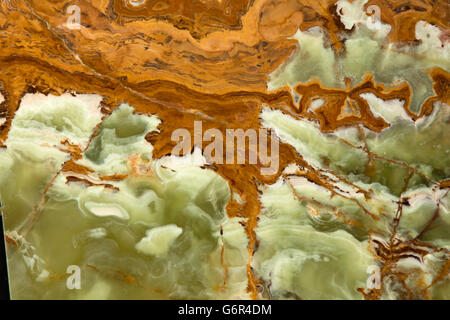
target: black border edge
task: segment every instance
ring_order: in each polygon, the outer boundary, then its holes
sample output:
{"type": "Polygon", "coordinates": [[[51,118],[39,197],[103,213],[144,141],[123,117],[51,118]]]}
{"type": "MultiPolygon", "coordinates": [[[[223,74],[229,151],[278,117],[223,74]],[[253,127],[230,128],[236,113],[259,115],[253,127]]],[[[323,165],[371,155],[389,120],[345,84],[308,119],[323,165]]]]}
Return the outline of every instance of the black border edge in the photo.
{"type": "Polygon", "coordinates": [[[6,252],[6,243],[5,239],[4,230],[3,216],[0,207],[0,239],[1,237],[0,244],[0,300],[10,300],[10,293],[8,281],[8,272],[6,252]]]}

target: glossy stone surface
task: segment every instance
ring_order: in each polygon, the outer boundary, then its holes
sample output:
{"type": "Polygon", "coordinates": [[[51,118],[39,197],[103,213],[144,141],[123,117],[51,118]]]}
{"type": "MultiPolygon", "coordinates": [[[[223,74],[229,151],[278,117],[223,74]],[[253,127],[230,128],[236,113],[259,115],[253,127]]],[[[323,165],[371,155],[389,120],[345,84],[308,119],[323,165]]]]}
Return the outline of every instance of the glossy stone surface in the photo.
{"type": "Polygon", "coordinates": [[[307,0],[203,1],[88,1],[13,0],[0,2],[0,92],[0,196],[5,227],[11,295],[13,299],[450,299],[450,47],[449,36],[450,6],[448,1],[307,0]],[[184,152],[174,153],[173,131],[184,128],[194,138],[199,120],[203,131],[214,128],[225,135],[227,129],[268,130],[267,143],[279,142],[276,173],[263,175],[264,163],[214,163],[205,155],[209,142],[204,139],[184,152]],[[72,11],[74,4],[80,9],[79,25],[73,28],[72,11]]]}

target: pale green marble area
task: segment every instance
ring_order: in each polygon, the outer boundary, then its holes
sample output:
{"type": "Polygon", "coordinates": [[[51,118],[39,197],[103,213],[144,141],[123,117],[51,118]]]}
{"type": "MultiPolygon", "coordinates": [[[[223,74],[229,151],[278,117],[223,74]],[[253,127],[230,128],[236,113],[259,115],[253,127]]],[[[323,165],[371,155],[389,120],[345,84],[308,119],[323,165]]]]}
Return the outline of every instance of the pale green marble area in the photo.
{"type": "MultiPolygon", "coordinates": [[[[67,154],[41,144],[45,141],[36,130],[56,131],[66,137],[76,136],[79,129],[68,125],[58,131],[57,124],[66,122],[64,108],[73,103],[81,110],[88,108],[79,98],[50,98],[52,105],[61,112],[62,119],[50,121],[43,108],[33,104],[34,111],[41,111],[41,117],[37,118],[25,108],[19,110],[7,144],[9,148],[1,153],[2,180],[0,189],[7,234],[18,241],[19,247],[7,246],[12,299],[177,299],[248,298],[246,287],[247,239],[239,219],[229,219],[224,210],[230,196],[228,184],[213,171],[199,168],[194,161],[180,162],[169,158],[148,162],[149,175],[136,175],[119,182],[108,182],[119,190],[77,182],[67,183],[66,176],[70,173],[59,173],[38,210],[39,218],[29,233],[23,238],[21,225],[40,200],[40,195],[67,158],[67,154]],[[79,266],[81,271],[81,289],[68,290],[66,281],[70,275],[65,272],[70,265],[79,266]],[[22,134],[22,124],[32,122],[33,126],[26,127],[26,134],[22,134]],[[222,246],[224,251],[221,263],[222,246]],[[226,287],[222,288],[226,278],[226,287]]],[[[137,155],[150,160],[152,148],[144,139],[146,133],[155,129],[159,122],[156,118],[133,114],[130,106],[122,104],[103,124],[100,132],[79,162],[101,173],[131,173],[128,156],[137,155]]],[[[92,182],[102,183],[93,174],[92,182]]],[[[89,130],[96,125],[92,122],[89,130]]]]}
{"type": "MultiPolygon", "coordinates": [[[[273,185],[258,184],[262,209],[254,232],[258,241],[251,259],[248,250],[249,239],[245,231],[246,218],[229,218],[225,209],[231,198],[242,204],[247,200],[233,193],[228,182],[213,170],[204,168],[206,160],[197,148],[191,155],[153,159],[153,147],[144,137],[150,132],[158,134],[161,122],[157,115],[137,114],[133,106],[123,103],[107,116],[100,112],[101,95],[54,95],[28,94],[21,101],[6,142],[7,148],[0,149],[0,197],[5,226],[11,295],[13,299],[248,299],[248,262],[260,286],[259,299],[364,299],[359,290],[380,289],[380,299],[405,298],[405,284],[416,298],[450,299],[450,276],[442,272],[450,257],[450,195],[447,188],[438,184],[450,178],[450,106],[436,101],[432,114],[415,121],[406,114],[400,100],[384,101],[371,94],[363,94],[373,113],[385,119],[391,126],[378,133],[362,128],[363,140],[355,127],[342,128],[330,133],[322,133],[317,122],[294,118],[284,112],[265,106],[260,115],[262,127],[273,129],[279,140],[292,146],[305,161],[329,183],[329,189],[296,172],[308,170],[292,162],[273,185]],[[388,247],[394,231],[396,243],[411,244],[404,255],[388,262],[376,254],[378,242],[388,247]],[[94,171],[86,174],[60,170],[71,157],[64,140],[85,150],[75,162],[94,171]],[[384,267],[407,276],[403,285],[395,277],[385,276],[374,288],[372,278],[384,267]],[[100,176],[126,175],[124,179],[102,180],[100,176]],[[100,122],[98,134],[88,143],[100,122]],[[371,167],[369,153],[373,154],[371,167]]],[[[389,44],[385,38],[391,27],[380,23],[370,24],[362,10],[367,0],[339,1],[342,22],[349,31],[343,55],[336,56],[322,30],[315,28],[294,34],[299,46],[293,56],[270,75],[268,90],[305,83],[316,78],[326,87],[344,88],[344,77],[351,77],[353,86],[361,81],[367,72],[373,73],[376,82],[391,86],[407,80],[413,91],[411,110],[418,114],[423,101],[434,94],[427,70],[435,66],[450,71],[450,46],[441,46],[437,28],[420,21],[416,26],[416,37],[422,41],[415,47],[389,44]]]]}
{"type": "MultiPolygon", "coordinates": [[[[368,245],[364,238],[362,230],[352,230],[338,221],[328,212],[321,212],[321,217],[311,217],[305,204],[296,200],[288,184],[280,182],[265,189],[261,201],[265,208],[262,213],[257,230],[257,236],[262,239],[254,260],[255,271],[267,282],[271,284],[271,293],[273,298],[332,299],[359,299],[363,297],[354,289],[358,287],[364,287],[367,277],[366,268],[375,262],[367,249],[368,245]]],[[[312,193],[324,198],[328,198],[326,192],[319,195],[313,186],[304,186],[302,190],[296,191],[304,195],[312,193]]],[[[356,211],[351,204],[341,203],[343,210],[349,209],[356,211]]]]}
{"type": "MultiPolygon", "coordinates": [[[[381,262],[375,260],[368,242],[372,236],[388,241],[393,231],[393,222],[401,201],[407,199],[402,208],[402,213],[397,229],[397,238],[404,242],[417,238],[426,243],[434,245],[439,252],[426,255],[426,260],[419,264],[416,260],[409,264],[400,259],[395,268],[411,275],[406,282],[414,289],[419,282],[430,285],[448,259],[448,251],[450,247],[449,199],[448,188],[439,188],[425,177],[437,182],[450,178],[450,148],[448,136],[450,113],[449,105],[436,103],[434,113],[416,123],[401,119],[378,135],[364,129],[365,137],[369,150],[386,158],[374,160],[376,170],[370,175],[365,171],[369,158],[366,152],[357,148],[363,144],[356,130],[351,128],[328,134],[321,133],[318,124],[307,120],[297,120],[277,110],[264,109],[261,115],[263,125],[275,130],[281,141],[291,144],[307,162],[334,180],[332,192],[302,177],[291,176],[272,185],[263,187],[261,199],[264,208],[256,232],[260,240],[260,245],[255,255],[255,271],[266,282],[272,285],[272,297],[279,298],[327,299],[349,299],[362,298],[354,288],[365,288],[369,266],[383,267],[381,262]],[[434,217],[437,211],[438,215],[427,232],[421,233],[434,217]],[[371,192],[370,198],[366,198],[357,188],[371,192]],[[351,147],[338,138],[345,138],[357,147],[351,147]],[[406,183],[410,170],[405,164],[416,170],[406,183]],[[418,269],[424,277],[419,281],[415,274],[418,269]],[[396,160],[399,164],[391,164],[386,159],[396,160]],[[348,182],[340,181],[338,175],[345,178],[348,182]]],[[[384,278],[382,299],[395,299],[400,298],[401,286],[390,278],[384,278]]],[[[448,299],[450,293],[448,285],[449,278],[447,274],[431,292],[431,299],[448,299]]],[[[299,168],[294,166],[285,170],[286,174],[293,174],[299,168]]]]}
{"type": "MultiPolygon", "coordinates": [[[[379,156],[373,158],[372,172],[368,171],[369,156],[359,133],[355,128],[344,128],[328,134],[321,133],[318,124],[304,119],[298,120],[278,110],[264,109],[261,115],[263,125],[273,129],[283,142],[291,144],[308,163],[334,180],[332,192],[306,179],[293,176],[279,180],[275,185],[262,187],[261,201],[264,208],[256,231],[260,244],[254,260],[255,271],[270,288],[271,296],[276,298],[331,299],[352,299],[363,298],[354,288],[367,288],[370,269],[383,267],[384,262],[375,260],[371,238],[376,238],[387,243],[394,231],[394,221],[400,202],[404,202],[395,237],[404,243],[416,239],[435,246],[423,260],[401,258],[391,266],[393,270],[407,274],[406,284],[417,298],[421,293],[420,288],[432,285],[429,298],[448,299],[450,295],[449,276],[444,273],[443,279],[434,283],[449,258],[450,236],[448,188],[438,188],[436,184],[450,177],[450,110],[448,105],[436,102],[432,114],[417,121],[412,120],[403,109],[404,100],[383,101],[372,94],[363,94],[373,112],[387,121],[391,126],[379,133],[362,128],[369,151],[379,156]],[[357,188],[370,192],[371,198],[365,197],[357,188]],[[348,182],[340,181],[337,175],[345,178],[348,182]],[[354,145],[349,146],[344,140],[354,145]]],[[[391,27],[380,22],[371,23],[362,8],[368,0],[352,1],[338,1],[338,7],[342,21],[348,30],[355,28],[346,38],[343,54],[336,56],[321,28],[299,31],[292,37],[298,41],[298,49],[282,66],[270,75],[269,91],[288,85],[293,88],[298,84],[318,79],[325,88],[345,88],[344,79],[348,76],[356,86],[369,71],[377,82],[390,86],[406,81],[412,89],[411,110],[418,114],[423,101],[435,94],[427,71],[436,66],[450,72],[450,45],[441,43],[438,28],[421,21],[416,26],[416,36],[421,42],[416,46],[389,44],[387,35],[391,27]]],[[[399,299],[405,291],[396,278],[385,277],[382,281],[382,299],[399,299]]],[[[284,171],[290,175],[300,168],[294,165],[284,171]]],[[[296,102],[301,96],[295,94],[296,102]]]]}
{"type": "Polygon", "coordinates": [[[378,134],[365,129],[364,134],[370,151],[380,156],[380,158],[374,158],[375,172],[373,176],[367,176],[366,165],[369,159],[368,155],[364,150],[356,148],[365,146],[355,128],[345,128],[329,134],[321,133],[317,123],[305,120],[296,120],[278,110],[265,109],[261,116],[264,125],[274,129],[282,140],[294,146],[299,153],[311,164],[318,168],[332,170],[340,174],[347,175],[350,180],[354,182],[362,181],[366,183],[377,182],[388,187],[393,194],[398,195],[403,188],[405,179],[409,172],[408,168],[400,164],[405,164],[416,169],[410,181],[409,186],[426,186],[430,184],[424,177],[437,181],[444,180],[450,176],[450,142],[449,127],[450,111],[448,106],[437,102],[433,114],[416,122],[400,120],[378,134]],[[394,160],[399,164],[394,164],[381,159],[381,157],[394,160]],[[356,147],[353,147],[343,142],[340,137],[350,142],[356,147]]]}
{"type": "MultiPolygon", "coordinates": [[[[123,104],[104,120],[98,135],[78,162],[96,171],[86,176],[68,172],[58,172],[70,154],[57,149],[64,138],[87,147],[89,134],[100,120],[98,96],[55,97],[25,99],[14,121],[5,149],[0,153],[1,179],[0,189],[7,235],[17,241],[18,246],[7,245],[12,297],[16,299],[248,299],[247,284],[248,240],[241,223],[246,219],[228,218],[224,208],[232,196],[227,182],[211,170],[201,168],[205,160],[197,149],[192,155],[180,158],[174,157],[152,160],[152,147],[144,138],[147,133],[158,128],[158,117],[135,114],[131,106],[123,104]],[[74,275],[66,273],[70,266],[80,267],[80,289],[68,289],[67,281],[74,275]],[[98,175],[129,174],[123,181],[105,181],[114,188],[104,188],[98,175]],[[74,127],[63,108],[79,108],[80,124],[74,127]],[[89,180],[92,184],[66,181],[70,174],[89,180]],[[30,213],[38,217],[28,233],[30,213]],[[54,177],[45,198],[40,196],[54,177]]],[[[400,196],[406,199],[397,231],[399,239],[407,241],[417,237],[438,209],[439,214],[431,229],[420,236],[420,240],[444,250],[449,250],[450,198],[445,188],[437,188],[416,173],[420,173],[438,181],[448,177],[448,142],[443,136],[448,125],[448,106],[437,103],[433,114],[417,123],[401,119],[378,135],[364,131],[370,149],[385,157],[406,163],[417,170],[405,187],[406,170],[400,165],[390,167],[383,161],[372,176],[366,175],[367,153],[342,142],[343,137],[359,147],[363,142],[352,128],[328,134],[321,134],[316,123],[304,120],[296,120],[285,114],[265,108],[261,115],[262,125],[273,129],[282,141],[290,144],[315,168],[330,178],[335,193],[302,177],[294,176],[283,178],[273,185],[261,185],[261,203],[263,208],[255,231],[259,244],[252,261],[252,268],[257,279],[263,280],[260,298],[289,299],[363,299],[357,288],[367,288],[370,268],[382,266],[372,253],[370,236],[386,240],[390,237],[400,196]],[[368,199],[357,188],[371,192],[368,199]],[[339,181],[337,175],[345,177],[349,182],[339,181]]],[[[419,281],[412,271],[421,270],[425,283],[431,284],[446,260],[445,251],[429,253],[422,262],[400,259],[394,267],[412,274],[408,281],[412,287],[419,281]]],[[[383,299],[399,299],[399,284],[387,277],[383,282],[383,299]]],[[[448,277],[434,285],[430,293],[432,298],[449,298],[448,277]]],[[[288,175],[299,169],[293,165],[284,170],[288,175]]]]}
{"type": "Polygon", "coordinates": [[[390,86],[405,81],[410,85],[413,93],[410,109],[418,114],[422,104],[429,96],[433,96],[432,82],[426,71],[437,66],[450,72],[450,43],[442,44],[439,38],[440,30],[436,27],[425,22],[421,21],[416,25],[416,37],[421,43],[415,46],[388,43],[387,35],[391,27],[380,22],[373,24],[368,24],[369,18],[362,10],[363,6],[368,0],[354,1],[353,5],[346,1],[339,1],[338,8],[346,9],[340,17],[347,29],[356,28],[349,36],[343,36],[346,40],[344,44],[344,53],[337,57],[328,42],[322,29],[315,27],[305,31],[299,31],[292,37],[299,42],[297,52],[279,68],[270,75],[268,89],[274,89],[287,85],[293,87],[297,84],[317,79],[326,87],[345,88],[344,78],[351,77],[353,85],[360,83],[367,71],[374,75],[375,81],[390,86]]]}

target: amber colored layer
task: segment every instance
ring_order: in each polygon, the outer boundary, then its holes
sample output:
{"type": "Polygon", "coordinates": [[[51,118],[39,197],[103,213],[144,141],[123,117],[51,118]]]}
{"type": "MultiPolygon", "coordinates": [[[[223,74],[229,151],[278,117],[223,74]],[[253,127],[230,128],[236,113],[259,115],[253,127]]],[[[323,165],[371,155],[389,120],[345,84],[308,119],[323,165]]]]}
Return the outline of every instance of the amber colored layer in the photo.
{"type": "MultiPolygon", "coordinates": [[[[275,92],[266,92],[267,74],[273,71],[294,52],[296,42],[288,38],[299,29],[305,30],[314,26],[324,26],[335,53],[340,54],[342,47],[338,33],[344,31],[335,11],[335,1],[320,0],[284,1],[263,0],[245,1],[234,0],[214,1],[148,1],[145,5],[135,8],[121,0],[107,1],[89,1],[14,0],[0,2],[0,24],[2,31],[0,38],[0,74],[1,92],[6,100],[0,105],[0,116],[6,116],[6,121],[0,128],[0,142],[4,148],[12,120],[23,96],[31,91],[59,95],[65,92],[94,93],[104,96],[102,113],[109,114],[123,101],[135,107],[137,113],[156,114],[162,121],[159,135],[148,136],[148,140],[154,145],[154,158],[170,154],[175,143],[170,140],[171,132],[177,128],[186,128],[192,132],[194,120],[202,120],[204,129],[216,128],[224,132],[226,128],[260,129],[259,115],[263,105],[299,116],[320,121],[322,132],[330,132],[344,126],[363,126],[377,132],[388,126],[384,120],[373,115],[365,101],[359,97],[359,93],[370,92],[383,99],[404,98],[407,114],[417,118],[408,108],[411,91],[406,83],[390,89],[376,83],[369,74],[362,83],[347,89],[327,89],[316,81],[299,85],[294,89],[303,96],[297,107],[289,89],[283,88],[275,92]],[[67,19],[66,8],[75,3],[82,9],[81,22],[83,26],[80,30],[70,30],[63,26],[67,19]],[[313,111],[308,110],[309,102],[321,98],[327,103],[313,111]],[[355,111],[354,115],[340,116],[345,105],[355,111]]],[[[331,188],[326,176],[307,164],[291,145],[281,143],[280,148],[280,168],[277,174],[267,177],[260,175],[260,165],[216,165],[212,168],[228,181],[231,189],[242,197],[244,204],[231,200],[227,207],[228,215],[248,218],[245,227],[249,239],[248,288],[255,299],[257,295],[257,282],[249,264],[258,245],[254,230],[261,207],[258,197],[258,185],[274,183],[287,165],[294,162],[304,168],[307,178],[326,188],[331,188]]],[[[414,40],[414,26],[417,21],[425,20],[448,30],[450,10],[448,1],[410,1],[372,0],[366,5],[377,4],[381,9],[381,20],[394,26],[388,38],[393,42],[414,40]]],[[[450,74],[440,69],[430,71],[436,94],[425,103],[419,116],[431,113],[432,103],[438,99],[449,104],[450,74]]],[[[389,272],[389,261],[394,261],[405,249],[420,252],[415,243],[396,243],[394,253],[381,246],[374,254],[386,263],[383,272],[389,272]]],[[[70,160],[65,163],[63,171],[85,174],[87,170],[70,160]]],[[[66,144],[74,161],[79,157],[81,150],[66,144]]],[[[104,181],[120,179],[124,177],[102,177],[104,181]]],[[[377,297],[377,293],[364,293],[367,298],[377,297]]],[[[80,180],[74,176],[68,180],[80,180]]]]}

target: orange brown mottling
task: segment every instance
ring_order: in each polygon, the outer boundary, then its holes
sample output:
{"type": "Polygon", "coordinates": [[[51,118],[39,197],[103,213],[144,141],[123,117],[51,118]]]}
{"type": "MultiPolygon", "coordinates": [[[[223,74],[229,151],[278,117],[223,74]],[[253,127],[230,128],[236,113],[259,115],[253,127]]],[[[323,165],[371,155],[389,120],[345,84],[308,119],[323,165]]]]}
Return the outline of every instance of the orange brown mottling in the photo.
{"type": "Polygon", "coordinates": [[[398,1],[384,0],[369,0],[366,6],[375,5],[379,6],[381,10],[381,21],[388,23],[393,27],[389,35],[389,39],[393,42],[415,42],[415,26],[418,21],[422,20],[427,21],[446,30],[448,30],[450,26],[450,3],[445,0],[441,1],[427,0],[402,0],[398,1]]]}
{"type": "MultiPolygon", "coordinates": [[[[268,76],[296,50],[296,41],[289,39],[298,29],[305,30],[314,26],[323,26],[334,52],[342,53],[340,33],[344,31],[335,11],[335,0],[225,0],[147,1],[145,5],[134,7],[124,0],[106,0],[98,1],[12,0],[0,2],[0,90],[6,100],[0,105],[0,115],[7,120],[0,128],[0,145],[4,147],[12,121],[24,94],[32,92],[60,95],[65,92],[94,93],[103,95],[102,112],[106,117],[123,101],[132,105],[137,113],[158,115],[162,122],[159,134],[146,137],[154,146],[153,157],[158,158],[169,154],[175,144],[170,138],[172,131],[178,128],[186,128],[192,133],[194,120],[202,120],[204,129],[216,128],[224,132],[227,128],[260,129],[259,115],[263,105],[300,117],[319,121],[322,132],[331,132],[341,127],[363,126],[377,133],[389,125],[382,119],[375,116],[359,94],[370,91],[382,99],[403,99],[408,114],[415,119],[431,112],[433,103],[438,100],[449,103],[449,73],[437,68],[430,71],[436,96],[428,99],[418,116],[407,109],[411,91],[407,83],[389,89],[376,83],[369,73],[360,84],[344,89],[325,88],[317,81],[297,85],[294,90],[303,96],[297,106],[289,89],[283,88],[273,92],[266,91],[268,76]],[[81,8],[81,30],[70,30],[65,26],[67,7],[73,3],[81,8]],[[323,99],[326,104],[314,111],[308,109],[313,99],[323,99]],[[355,113],[342,117],[342,110],[348,105],[355,113]]],[[[260,165],[213,165],[213,169],[228,181],[231,190],[242,197],[243,204],[231,199],[227,206],[228,215],[248,218],[244,224],[249,239],[248,290],[255,299],[259,280],[254,277],[250,264],[258,243],[255,232],[261,207],[258,186],[275,182],[288,164],[295,163],[304,168],[306,178],[331,190],[329,178],[308,164],[289,144],[280,143],[280,170],[270,178],[260,174],[260,165]]],[[[389,41],[414,41],[414,26],[417,21],[425,20],[445,29],[449,29],[450,7],[448,1],[414,1],[370,0],[366,6],[377,4],[381,9],[381,20],[392,25],[389,41]]],[[[380,244],[374,255],[384,263],[383,276],[396,276],[401,281],[403,276],[388,268],[403,253],[411,250],[420,255],[426,251],[415,243],[396,243],[388,248],[380,244]]],[[[61,171],[92,175],[92,170],[75,163],[82,151],[64,141],[63,146],[72,156],[64,165],[61,171]]],[[[127,176],[102,176],[103,181],[118,181],[127,176]]],[[[363,293],[366,298],[378,298],[379,292],[363,293]]],[[[69,181],[93,182],[70,175],[69,181]]],[[[128,275],[122,275],[125,281],[134,282],[128,275]]],[[[414,297],[407,289],[405,295],[414,297]]]]}

